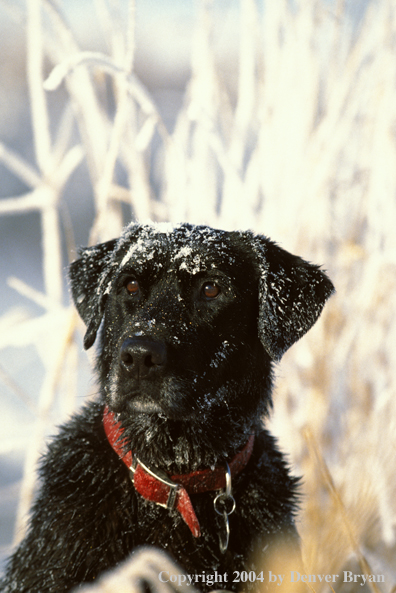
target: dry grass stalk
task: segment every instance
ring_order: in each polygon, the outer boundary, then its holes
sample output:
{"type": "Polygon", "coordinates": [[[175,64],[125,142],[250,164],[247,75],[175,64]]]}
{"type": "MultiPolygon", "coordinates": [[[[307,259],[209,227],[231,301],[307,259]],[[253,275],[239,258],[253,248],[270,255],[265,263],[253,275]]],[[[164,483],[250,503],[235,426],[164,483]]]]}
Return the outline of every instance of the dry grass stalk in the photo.
{"type": "MultiPolygon", "coordinates": [[[[340,514],[342,521],[349,543],[351,549],[356,556],[363,574],[375,574],[370,566],[368,561],[360,549],[359,541],[355,534],[356,530],[350,519],[349,514],[344,504],[339,491],[335,485],[331,474],[323,456],[320,451],[312,432],[309,428],[305,428],[304,433],[304,437],[308,445],[311,455],[315,458],[315,462],[319,468],[321,472],[326,486],[329,490],[332,498],[334,502],[336,511],[340,514]]],[[[372,589],[373,593],[381,593],[381,590],[375,582],[368,582],[368,586],[372,589]]]]}
{"type": "Polygon", "coordinates": [[[40,455],[42,446],[49,422],[51,412],[64,366],[67,353],[72,344],[77,320],[77,315],[74,310],[71,310],[64,335],[59,335],[58,349],[55,353],[54,362],[47,371],[40,391],[37,409],[37,418],[33,437],[29,445],[25,459],[24,474],[21,490],[20,499],[17,511],[15,527],[14,541],[14,545],[18,543],[23,537],[26,531],[28,515],[35,488],[37,463],[40,455]]]}

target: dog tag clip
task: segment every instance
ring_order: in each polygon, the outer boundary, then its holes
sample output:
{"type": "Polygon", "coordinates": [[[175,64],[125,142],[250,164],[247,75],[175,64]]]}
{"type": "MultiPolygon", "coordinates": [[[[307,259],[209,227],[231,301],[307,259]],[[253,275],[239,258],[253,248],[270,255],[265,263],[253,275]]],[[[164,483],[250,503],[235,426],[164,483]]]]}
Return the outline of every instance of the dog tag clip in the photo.
{"type": "Polygon", "coordinates": [[[215,498],[213,503],[216,513],[222,516],[224,520],[225,532],[225,536],[219,531],[219,545],[221,553],[225,553],[228,547],[230,531],[228,516],[233,513],[236,507],[236,502],[232,495],[232,491],[231,472],[228,463],[226,463],[226,485],[225,490],[220,492],[215,498]],[[226,506],[228,504],[229,511],[226,506]]]}

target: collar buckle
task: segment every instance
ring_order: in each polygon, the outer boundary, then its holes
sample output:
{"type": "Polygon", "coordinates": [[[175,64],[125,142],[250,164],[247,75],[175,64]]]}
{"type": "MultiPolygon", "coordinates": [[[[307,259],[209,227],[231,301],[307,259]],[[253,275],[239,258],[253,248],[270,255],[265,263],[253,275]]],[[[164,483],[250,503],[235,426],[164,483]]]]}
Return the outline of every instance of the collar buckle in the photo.
{"type": "Polygon", "coordinates": [[[145,464],[134,454],[131,469],[132,474],[131,478],[134,483],[134,476],[138,463],[142,468],[143,470],[160,482],[165,485],[169,487],[169,493],[168,498],[166,503],[157,502],[158,505],[168,509],[174,509],[176,505],[177,493],[180,487],[180,485],[170,479],[168,475],[163,471],[157,468],[154,469],[145,464]]]}

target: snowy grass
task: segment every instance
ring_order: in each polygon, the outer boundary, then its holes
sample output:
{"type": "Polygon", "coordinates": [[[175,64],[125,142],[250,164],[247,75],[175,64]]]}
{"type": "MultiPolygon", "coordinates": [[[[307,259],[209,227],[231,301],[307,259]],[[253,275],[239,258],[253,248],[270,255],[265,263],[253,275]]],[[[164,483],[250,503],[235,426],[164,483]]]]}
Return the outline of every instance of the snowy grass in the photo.
{"type": "MultiPolygon", "coordinates": [[[[396,61],[395,57],[396,11],[390,0],[370,1],[362,21],[354,27],[342,0],[333,3],[317,0],[267,2],[263,11],[254,0],[241,0],[235,86],[227,80],[216,38],[217,3],[201,0],[192,44],[191,76],[173,132],[167,130],[155,102],[134,71],[136,6],[130,1],[123,19],[115,9],[118,4],[99,0],[92,6],[104,28],[108,53],[81,51],[57,4],[49,0],[28,0],[26,11],[27,71],[35,160],[32,164],[0,143],[0,162],[31,189],[23,195],[10,196],[0,202],[0,215],[39,211],[42,225],[44,294],[33,290],[25,279],[10,279],[10,285],[42,308],[43,314],[27,319],[13,309],[1,320],[0,348],[33,344],[46,372],[36,397],[22,395],[17,380],[1,365],[0,378],[35,414],[35,431],[27,438],[24,477],[19,487],[19,502],[14,539],[21,538],[35,485],[35,466],[48,427],[61,422],[77,404],[76,369],[82,366],[80,324],[73,310],[62,303],[61,227],[60,218],[64,189],[83,160],[88,166],[95,210],[90,236],[91,243],[118,236],[128,210],[132,219],[203,223],[222,228],[250,228],[269,236],[291,251],[326,267],[337,290],[315,328],[285,356],[279,366],[272,427],[298,473],[304,475],[302,511],[299,520],[307,572],[336,574],[355,561],[355,572],[385,574],[385,584],[370,584],[371,591],[390,591],[396,582],[396,321],[395,317],[396,265],[396,61]],[[65,89],[59,122],[53,126],[48,94],[58,87],[65,89]],[[101,100],[110,85],[115,108],[111,116],[101,100]]],[[[1,450],[9,450],[9,444],[0,440],[1,450]]],[[[65,237],[72,246],[72,231],[65,237]]]]}

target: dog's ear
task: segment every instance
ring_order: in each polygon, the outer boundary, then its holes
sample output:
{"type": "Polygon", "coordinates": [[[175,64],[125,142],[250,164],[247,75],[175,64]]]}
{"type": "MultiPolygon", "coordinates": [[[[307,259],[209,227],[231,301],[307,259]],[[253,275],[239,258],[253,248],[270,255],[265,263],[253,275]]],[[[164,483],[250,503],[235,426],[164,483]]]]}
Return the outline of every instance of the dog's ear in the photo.
{"type": "Polygon", "coordinates": [[[84,345],[85,349],[90,348],[93,344],[102,319],[106,295],[105,296],[106,279],[110,272],[109,263],[118,240],[112,240],[105,243],[99,244],[95,246],[86,248],[79,250],[80,258],[72,263],[69,268],[69,274],[72,297],[77,310],[87,327],[86,333],[84,337],[84,345]]]}
{"type": "Polygon", "coordinates": [[[271,358],[276,361],[280,360],[285,351],[311,328],[318,318],[326,301],[334,291],[334,286],[325,273],[319,268],[284,250],[263,236],[256,236],[253,240],[255,252],[259,267],[259,315],[258,326],[260,339],[271,358]]]}

